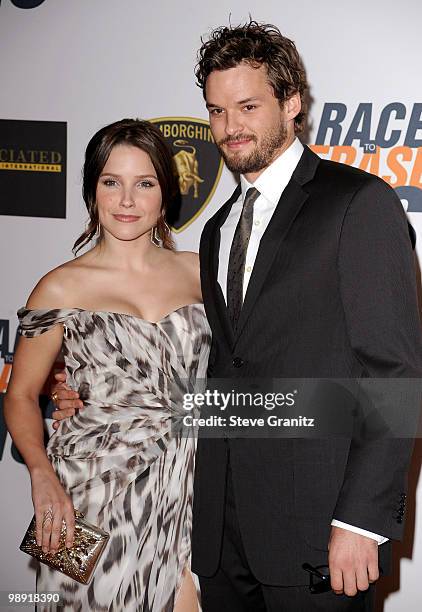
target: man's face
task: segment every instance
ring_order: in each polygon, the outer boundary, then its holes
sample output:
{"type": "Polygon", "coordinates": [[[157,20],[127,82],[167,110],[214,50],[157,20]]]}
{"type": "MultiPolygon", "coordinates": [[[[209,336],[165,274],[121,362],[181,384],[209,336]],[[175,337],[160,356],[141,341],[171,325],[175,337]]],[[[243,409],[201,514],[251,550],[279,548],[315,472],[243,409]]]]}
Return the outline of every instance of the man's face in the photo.
{"type": "Polygon", "coordinates": [[[233,68],[211,72],[207,79],[205,93],[212,134],[229,170],[247,175],[248,180],[253,180],[279,155],[290,145],[294,138],[294,123],[286,104],[282,106],[275,96],[272,88],[268,81],[266,67],[254,68],[247,64],[243,63],[233,68]]]}

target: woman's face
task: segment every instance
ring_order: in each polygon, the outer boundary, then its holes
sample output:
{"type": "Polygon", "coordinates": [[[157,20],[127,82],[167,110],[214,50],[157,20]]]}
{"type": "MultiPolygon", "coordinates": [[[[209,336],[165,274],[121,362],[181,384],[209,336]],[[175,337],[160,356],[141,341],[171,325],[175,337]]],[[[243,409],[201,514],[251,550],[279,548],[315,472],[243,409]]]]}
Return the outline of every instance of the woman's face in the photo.
{"type": "Polygon", "coordinates": [[[126,241],[132,241],[147,235],[148,241],[151,229],[155,226],[160,213],[162,201],[162,195],[156,172],[148,154],[135,146],[121,144],[113,148],[99,178],[96,191],[96,200],[98,208],[99,221],[105,235],[110,234],[116,239],[126,241]]]}

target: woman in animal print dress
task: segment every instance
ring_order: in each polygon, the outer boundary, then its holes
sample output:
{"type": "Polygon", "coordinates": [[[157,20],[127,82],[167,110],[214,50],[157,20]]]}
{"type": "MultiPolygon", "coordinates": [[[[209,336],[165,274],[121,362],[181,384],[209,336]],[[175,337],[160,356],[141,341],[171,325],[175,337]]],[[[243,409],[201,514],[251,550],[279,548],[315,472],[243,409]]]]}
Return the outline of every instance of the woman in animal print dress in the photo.
{"type": "Polygon", "coordinates": [[[191,392],[197,381],[205,379],[211,337],[202,303],[197,254],[174,251],[165,217],[173,195],[174,181],[171,156],[159,131],[148,122],[127,119],[101,129],[89,142],[84,163],[83,193],[89,214],[89,227],[75,243],[76,251],[97,237],[94,248],[46,274],[37,285],[19,314],[21,334],[5,404],[5,418],[10,432],[30,471],[38,542],[45,552],[56,552],[63,519],[67,528],[67,545],[72,545],[74,530],[74,507],[84,513],[87,520],[110,533],[109,542],[90,583],[86,587],[41,563],[37,577],[38,591],[60,591],[64,603],[60,610],[89,611],[197,612],[199,604],[190,565],[191,514],[195,440],[173,427],[184,411],[180,400],[185,392],[191,392]],[[63,350],[68,385],[78,392],[84,404],[83,410],[61,422],[45,450],[42,418],[37,398],[60,349],[63,350]]]}

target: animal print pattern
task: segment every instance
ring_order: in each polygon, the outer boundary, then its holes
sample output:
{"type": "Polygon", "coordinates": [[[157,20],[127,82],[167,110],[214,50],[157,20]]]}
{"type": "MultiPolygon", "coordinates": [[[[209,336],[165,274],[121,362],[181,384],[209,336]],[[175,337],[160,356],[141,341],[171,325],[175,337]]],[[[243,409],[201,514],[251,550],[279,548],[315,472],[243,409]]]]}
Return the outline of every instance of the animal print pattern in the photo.
{"type": "Polygon", "coordinates": [[[80,394],[85,407],[71,418],[61,421],[58,429],[49,440],[47,453],[66,491],[70,494],[75,508],[83,512],[88,520],[110,533],[110,540],[89,585],[82,585],[41,563],[38,571],[36,588],[40,591],[60,591],[65,604],[60,610],[107,612],[114,611],[172,612],[184,568],[189,567],[195,442],[194,437],[182,435],[175,425],[185,413],[181,404],[182,394],[203,390],[210,344],[210,332],[202,304],[189,304],[170,313],[156,324],[132,315],[89,311],[82,309],[18,310],[22,336],[33,337],[48,331],[55,325],[62,324],[64,329],[63,349],[68,384],[80,394]]]}

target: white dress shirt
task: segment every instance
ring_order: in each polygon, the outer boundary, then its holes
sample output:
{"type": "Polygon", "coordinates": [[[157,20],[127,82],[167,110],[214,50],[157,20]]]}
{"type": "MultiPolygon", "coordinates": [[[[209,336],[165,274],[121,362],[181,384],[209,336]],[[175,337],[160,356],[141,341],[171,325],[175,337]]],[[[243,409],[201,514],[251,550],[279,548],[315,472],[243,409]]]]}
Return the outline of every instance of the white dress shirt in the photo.
{"type": "Polygon", "coordinates": [[[279,200],[293,173],[299,161],[303,151],[303,146],[297,137],[287,150],[273,161],[257,179],[252,185],[243,175],[240,176],[241,192],[238,200],[234,203],[228,216],[220,231],[221,237],[220,242],[218,280],[226,300],[227,297],[227,276],[230,250],[236,227],[241,215],[244,199],[249,188],[254,187],[260,192],[260,196],[256,199],[253,209],[253,221],[251,234],[247,250],[243,286],[243,296],[245,296],[249,280],[251,276],[261,239],[271,219],[279,200]]]}
{"type": "MultiPolygon", "coordinates": [[[[227,300],[227,279],[230,250],[236,227],[240,218],[246,193],[250,187],[254,187],[261,193],[254,203],[252,231],[247,249],[243,286],[243,297],[245,297],[259,247],[260,241],[269,223],[283,192],[290,180],[303,152],[303,144],[296,138],[286,151],[272,162],[252,185],[242,174],[240,177],[241,193],[237,201],[233,204],[228,216],[220,230],[220,240],[218,278],[225,300],[227,300]]],[[[387,538],[354,526],[333,519],[331,525],[352,531],[375,540],[380,544],[387,542],[387,538]]]]}

